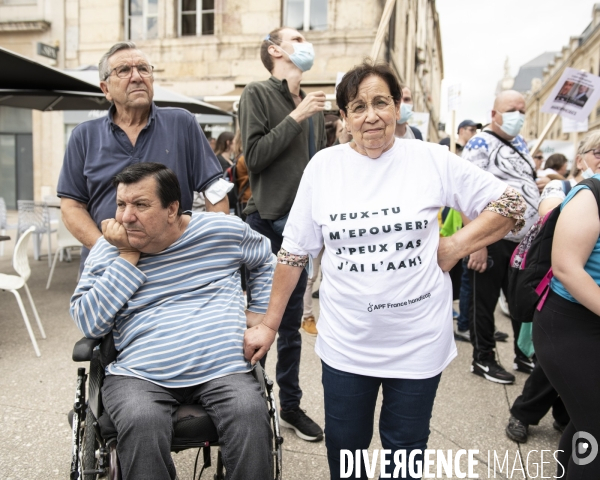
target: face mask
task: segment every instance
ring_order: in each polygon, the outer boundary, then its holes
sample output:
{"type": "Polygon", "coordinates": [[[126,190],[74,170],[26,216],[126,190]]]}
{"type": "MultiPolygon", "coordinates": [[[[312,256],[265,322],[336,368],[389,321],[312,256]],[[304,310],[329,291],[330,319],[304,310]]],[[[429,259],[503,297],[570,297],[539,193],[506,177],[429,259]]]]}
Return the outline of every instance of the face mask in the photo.
{"type": "Polygon", "coordinates": [[[581,173],[583,178],[586,179],[588,179],[595,175],[594,174],[593,170],[588,166],[587,162],[583,161],[587,167],[586,170],[581,173]]]}
{"type": "MultiPolygon", "coordinates": [[[[314,49],[312,43],[304,42],[302,43],[293,43],[294,51],[291,55],[282,49],[285,54],[288,55],[293,64],[299,68],[303,72],[310,70],[313,65],[315,56],[314,49]]],[[[270,40],[269,40],[273,45],[277,45],[270,40]]]]}
{"type": "Polygon", "coordinates": [[[515,137],[520,131],[524,123],[525,119],[525,115],[517,111],[513,112],[508,112],[502,113],[503,124],[499,126],[501,130],[511,137],[515,137]]]}
{"type": "Polygon", "coordinates": [[[401,103],[400,108],[400,119],[396,122],[399,124],[403,124],[407,122],[413,115],[413,104],[403,103],[401,103]]]}

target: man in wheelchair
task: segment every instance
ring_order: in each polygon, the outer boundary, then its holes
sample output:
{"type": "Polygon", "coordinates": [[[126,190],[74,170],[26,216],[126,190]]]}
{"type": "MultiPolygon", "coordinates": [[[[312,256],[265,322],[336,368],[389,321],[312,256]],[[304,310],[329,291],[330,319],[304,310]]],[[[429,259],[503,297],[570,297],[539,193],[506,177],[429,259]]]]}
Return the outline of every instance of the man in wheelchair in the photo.
{"type": "Polygon", "coordinates": [[[176,175],[164,165],[153,163],[137,163],[126,168],[114,177],[113,184],[117,190],[116,218],[102,221],[102,235],[93,247],[71,302],[71,316],[87,338],[100,338],[112,332],[118,354],[116,360],[108,365],[102,390],[103,404],[117,430],[117,451],[122,476],[126,479],[175,479],[176,473],[170,450],[173,427],[172,415],[178,404],[195,403],[203,405],[216,426],[228,480],[265,480],[272,475],[271,431],[269,414],[259,386],[243,353],[243,338],[246,327],[260,323],[267,309],[275,261],[268,239],[255,232],[237,217],[214,213],[201,213],[191,217],[180,211],[180,188],[176,175]],[[244,315],[239,269],[243,263],[247,266],[252,300],[244,315]]]}

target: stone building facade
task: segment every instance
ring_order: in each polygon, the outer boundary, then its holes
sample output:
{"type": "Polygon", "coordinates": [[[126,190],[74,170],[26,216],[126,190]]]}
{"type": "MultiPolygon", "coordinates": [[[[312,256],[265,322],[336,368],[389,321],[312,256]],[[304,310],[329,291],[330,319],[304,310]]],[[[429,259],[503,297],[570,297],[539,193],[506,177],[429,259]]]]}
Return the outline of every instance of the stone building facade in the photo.
{"type": "MultiPolygon", "coordinates": [[[[0,0],[0,45],[37,60],[61,68],[75,68],[85,65],[96,65],[100,57],[114,43],[127,39],[133,40],[150,58],[155,67],[155,82],[183,94],[208,101],[226,110],[235,112],[240,93],[248,82],[269,78],[259,58],[259,44],[269,31],[283,25],[298,28],[315,47],[316,59],[313,68],[304,75],[303,87],[306,91],[323,90],[328,95],[329,109],[336,111],[334,92],[338,73],[346,71],[369,56],[385,4],[383,0],[187,0],[5,0],[0,0]],[[41,57],[35,52],[38,41],[59,48],[56,60],[41,57]]],[[[429,140],[437,142],[443,67],[440,25],[434,0],[397,0],[378,59],[392,65],[402,83],[412,89],[416,111],[430,113],[429,140]]],[[[32,112],[34,188],[36,198],[45,193],[54,194],[68,130],[64,112],[32,112]]]]}
{"type": "MultiPolygon", "coordinates": [[[[538,137],[551,118],[552,114],[542,113],[541,109],[562,74],[567,67],[583,70],[595,75],[600,75],[600,4],[594,4],[592,11],[591,22],[581,35],[570,37],[569,43],[562,48],[547,65],[542,72],[541,78],[535,78],[531,80],[531,87],[526,93],[527,107],[525,124],[522,131],[528,139],[534,139],[538,137]]],[[[576,146],[586,132],[572,133],[563,133],[562,119],[559,117],[548,133],[546,139],[551,140],[570,141],[576,146]]],[[[597,105],[590,114],[588,120],[588,130],[594,130],[600,128],[600,105],[597,105]]]]}

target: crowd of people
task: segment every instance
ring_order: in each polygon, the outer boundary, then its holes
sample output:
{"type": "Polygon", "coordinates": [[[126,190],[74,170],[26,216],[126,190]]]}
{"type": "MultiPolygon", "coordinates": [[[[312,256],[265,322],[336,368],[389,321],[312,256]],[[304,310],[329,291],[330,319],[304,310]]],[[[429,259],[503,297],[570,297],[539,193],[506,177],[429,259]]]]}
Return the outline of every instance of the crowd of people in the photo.
{"type": "Polygon", "coordinates": [[[512,319],[513,369],[531,375],[510,411],[506,434],[515,441],[525,442],[529,431],[552,407],[556,428],[564,432],[560,444],[568,478],[600,478],[600,459],[582,465],[570,459],[572,436],[583,430],[600,439],[600,372],[596,350],[600,342],[600,223],[596,201],[589,185],[576,186],[583,178],[600,178],[600,134],[591,132],[582,143],[572,166],[563,155],[532,157],[521,133],[526,101],[518,91],[503,91],[495,100],[487,127],[466,119],[458,125],[455,155],[445,139],[441,145],[423,141],[420,131],[408,123],[412,115],[412,92],[400,83],[390,66],[365,61],[346,73],[335,91],[339,115],[325,112],[325,92],[301,90],[302,76],[314,62],[314,49],[296,29],[281,27],[267,34],[260,46],[260,58],[270,78],[246,85],[239,102],[239,130],[222,133],[211,146],[192,115],[180,109],[161,109],[153,104],[153,69],[146,55],[131,42],[116,43],[100,60],[100,86],[112,104],[107,117],[78,125],[70,138],[58,187],[64,223],[84,245],[81,280],[71,301],[71,315],[87,337],[113,336],[118,358],[107,367],[103,393],[106,409],[118,431],[117,455],[125,478],[177,478],[169,450],[171,408],[182,402],[201,402],[222,434],[223,460],[229,479],[266,479],[271,465],[267,410],[250,372],[276,342],[276,380],[279,387],[280,424],[308,442],[325,440],[331,479],[340,478],[340,450],[366,450],[372,441],[377,395],[383,389],[379,429],[384,450],[411,452],[427,448],[432,410],[442,372],[457,355],[456,340],[472,343],[471,372],[489,381],[509,385],[516,380],[498,361],[495,345],[511,336],[496,329],[494,314],[501,292],[508,293],[508,270],[512,253],[538,219],[554,208],[561,208],[552,255],[555,276],[546,302],[533,320],[534,356],[518,342],[523,325],[512,319]],[[321,361],[325,419],[324,430],[301,409],[300,360],[303,331],[317,337],[315,350],[321,361]],[[319,316],[313,303],[314,285],[319,281],[319,316]],[[254,450],[261,437],[266,447],[254,450]]]}

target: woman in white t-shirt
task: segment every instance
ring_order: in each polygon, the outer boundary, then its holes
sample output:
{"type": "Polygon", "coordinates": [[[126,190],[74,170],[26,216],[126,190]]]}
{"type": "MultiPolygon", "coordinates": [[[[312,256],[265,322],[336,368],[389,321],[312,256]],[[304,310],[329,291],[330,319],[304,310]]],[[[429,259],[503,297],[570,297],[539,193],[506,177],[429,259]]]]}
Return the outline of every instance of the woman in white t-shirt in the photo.
{"type": "Polygon", "coordinates": [[[514,189],[436,144],[394,139],[394,128],[400,115],[401,87],[388,65],[361,64],[346,74],[337,89],[337,105],[355,142],[328,148],[316,154],[306,168],[284,231],[284,241],[279,255],[269,308],[263,323],[245,332],[245,357],[254,363],[263,356],[274,340],[285,306],[310,255],[316,257],[323,246],[319,332],[315,349],[322,361],[325,408],[325,430],[331,478],[340,478],[340,468],[354,468],[350,465],[340,465],[340,450],[367,450],[371,441],[376,400],[380,386],[383,391],[380,431],[383,448],[391,450],[392,470],[394,451],[405,450],[407,460],[411,451],[426,449],[433,402],[442,371],[457,354],[453,338],[451,281],[447,273],[461,258],[505,236],[509,230],[522,227],[525,203],[514,189]],[[436,213],[444,205],[465,213],[474,221],[451,237],[439,239],[436,213]]]}

